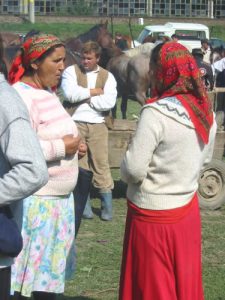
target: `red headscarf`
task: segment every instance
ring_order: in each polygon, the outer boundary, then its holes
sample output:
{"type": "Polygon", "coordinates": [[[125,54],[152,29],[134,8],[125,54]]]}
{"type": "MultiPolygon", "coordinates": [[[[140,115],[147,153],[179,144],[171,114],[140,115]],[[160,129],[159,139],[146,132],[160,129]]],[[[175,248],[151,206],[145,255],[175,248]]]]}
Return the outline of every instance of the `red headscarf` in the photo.
{"type": "Polygon", "coordinates": [[[25,41],[21,47],[21,51],[20,52],[15,58],[12,64],[11,68],[9,72],[9,82],[12,84],[20,80],[23,75],[24,75],[25,71],[30,65],[32,63],[40,57],[48,50],[53,47],[59,45],[63,45],[63,44],[56,36],[47,34],[39,34],[41,35],[36,35],[32,37],[25,41]]]}
{"type": "Polygon", "coordinates": [[[152,92],[153,98],[148,99],[145,103],[151,103],[163,98],[174,96],[179,100],[188,112],[198,134],[205,144],[208,143],[209,132],[213,121],[212,107],[206,91],[202,83],[201,76],[198,68],[194,59],[187,49],[181,44],[173,42],[168,42],[163,45],[159,52],[158,60],[155,74],[156,78],[157,86],[152,92]]]}

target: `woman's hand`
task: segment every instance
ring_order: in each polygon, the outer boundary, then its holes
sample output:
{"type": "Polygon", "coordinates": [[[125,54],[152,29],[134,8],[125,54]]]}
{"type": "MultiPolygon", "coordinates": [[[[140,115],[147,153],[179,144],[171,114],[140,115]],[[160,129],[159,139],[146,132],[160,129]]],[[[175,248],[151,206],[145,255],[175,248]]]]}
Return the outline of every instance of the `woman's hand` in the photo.
{"type": "Polygon", "coordinates": [[[81,140],[80,136],[75,137],[72,135],[66,135],[62,138],[65,145],[65,149],[66,155],[74,155],[78,150],[79,145],[81,140]]]}
{"type": "Polygon", "coordinates": [[[87,151],[87,146],[84,142],[80,142],[79,146],[78,147],[78,158],[80,159],[84,156],[86,155],[87,151]]]}

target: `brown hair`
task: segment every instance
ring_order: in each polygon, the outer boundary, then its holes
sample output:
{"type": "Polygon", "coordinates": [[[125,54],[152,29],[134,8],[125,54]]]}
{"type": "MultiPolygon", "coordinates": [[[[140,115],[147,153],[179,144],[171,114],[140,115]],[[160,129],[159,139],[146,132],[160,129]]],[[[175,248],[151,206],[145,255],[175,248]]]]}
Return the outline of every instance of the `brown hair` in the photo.
{"type": "Polygon", "coordinates": [[[85,43],[84,44],[82,48],[82,51],[81,52],[86,54],[87,53],[94,52],[96,56],[96,57],[100,57],[101,53],[101,48],[97,42],[89,41],[85,43]]]}

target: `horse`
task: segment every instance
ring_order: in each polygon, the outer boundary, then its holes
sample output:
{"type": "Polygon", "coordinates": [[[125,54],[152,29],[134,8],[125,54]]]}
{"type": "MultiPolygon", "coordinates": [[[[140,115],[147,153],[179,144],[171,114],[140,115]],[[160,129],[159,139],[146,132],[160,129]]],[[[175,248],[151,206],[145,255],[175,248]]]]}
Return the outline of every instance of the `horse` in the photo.
{"type": "MultiPolygon", "coordinates": [[[[80,59],[80,54],[83,44],[88,41],[94,41],[98,43],[104,51],[104,49],[109,48],[116,48],[112,36],[108,31],[107,26],[108,28],[108,21],[104,22],[106,23],[101,23],[94,26],[87,32],[80,35],[74,38],[69,38],[64,42],[66,50],[66,54],[65,67],[69,66],[75,63],[79,63],[80,59]]],[[[99,64],[103,67],[105,67],[107,62],[105,62],[104,58],[102,61],[101,58],[99,64]]]]}
{"type": "MultiPolygon", "coordinates": [[[[146,92],[149,87],[149,72],[148,68],[149,64],[149,55],[140,54],[132,58],[130,58],[124,54],[121,50],[117,48],[113,41],[112,35],[107,30],[108,21],[94,26],[87,32],[76,37],[65,40],[66,56],[65,67],[78,63],[80,59],[80,54],[82,47],[85,42],[90,40],[98,42],[102,48],[102,54],[99,62],[100,66],[106,68],[114,74],[118,84],[118,94],[122,96],[122,100],[121,109],[123,118],[126,118],[126,111],[128,95],[130,99],[136,99],[139,103],[143,105],[146,97],[146,92]]],[[[13,59],[20,47],[20,45],[7,47],[5,54],[5,60],[9,69],[13,59]]]]}
{"type": "Polygon", "coordinates": [[[143,54],[149,55],[149,57],[152,50],[155,46],[155,44],[150,42],[146,42],[146,43],[140,45],[136,47],[126,51],[124,51],[125,55],[130,56],[128,57],[133,57],[137,55],[142,53],[143,54]]]}
{"type": "Polygon", "coordinates": [[[23,35],[15,33],[9,32],[1,32],[2,44],[4,48],[10,46],[20,45],[23,38],[23,35]]]}
{"type": "MultiPolygon", "coordinates": [[[[111,48],[116,47],[114,43],[111,35],[107,29],[108,22],[106,21],[105,23],[101,23],[94,26],[87,32],[75,37],[70,38],[64,41],[64,43],[66,50],[66,54],[65,67],[72,65],[76,63],[79,63],[80,59],[80,54],[82,47],[84,43],[90,40],[95,41],[103,48],[107,47],[111,48]]],[[[20,48],[21,44],[28,38],[38,33],[38,31],[32,30],[27,33],[25,37],[21,40],[19,44],[12,44],[5,46],[4,57],[8,70],[9,70],[12,62],[17,52],[20,48]]],[[[100,60],[100,64],[104,67],[106,63],[100,60]]],[[[1,38],[4,40],[4,37],[1,38]]]]}
{"type": "Polygon", "coordinates": [[[41,32],[33,29],[26,33],[28,34],[22,35],[11,33],[7,33],[1,32],[0,35],[2,40],[3,54],[3,59],[6,65],[7,71],[10,69],[11,65],[13,60],[20,48],[23,42],[36,34],[40,33],[41,32]],[[12,37],[15,36],[15,39],[11,38],[11,40],[10,41],[10,37],[12,37]]]}
{"type": "MultiPolygon", "coordinates": [[[[144,105],[145,101],[147,97],[147,93],[150,87],[149,61],[150,59],[149,55],[144,54],[140,53],[133,57],[129,57],[124,54],[110,58],[107,68],[114,76],[117,82],[117,86],[118,96],[121,96],[121,108],[122,118],[126,120],[127,103],[128,99],[135,100],[141,105],[144,105]]],[[[113,117],[116,118],[116,107],[113,111],[113,117]]]]}
{"type": "Polygon", "coordinates": [[[123,51],[123,50],[127,50],[132,48],[132,39],[129,35],[125,35],[119,32],[117,32],[115,33],[115,37],[114,41],[115,45],[123,51]]]}
{"type": "MultiPolygon", "coordinates": [[[[117,82],[117,88],[118,94],[121,98],[121,108],[122,118],[126,120],[127,103],[128,99],[135,100],[141,105],[144,104],[148,94],[150,86],[150,79],[149,66],[151,51],[156,45],[152,43],[146,43],[145,45],[141,45],[137,48],[128,50],[123,52],[118,49],[106,49],[106,53],[109,55],[108,61],[107,68],[114,76],[117,82]]],[[[113,117],[116,118],[116,106],[113,110],[113,117]]]]}
{"type": "MultiPolygon", "coordinates": [[[[102,48],[102,54],[99,63],[99,65],[109,70],[114,76],[117,82],[118,95],[122,97],[121,110],[123,119],[126,119],[127,102],[128,98],[136,100],[142,105],[144,104],[146,98],[146,94],[149,88],[150,83],[149,72],[149,64],[150,50],[148,50],[148,54],[139,54],[134,57],[129,57],[118,48],[115,44],[110,33],[109,34],[107,27],[108,23],[107,20],[104,24],[96,25],[86,33],[82,34],[75,38],[70,38],[65,41],[65,45],[67,53],[65,62],[66,66],[79,62],[80,58],[80,53],[83,43],[90,40],[97,41],[102,48]]],[[[113,111],[113,116],[116,117],[115,108],[113,111]]]]}

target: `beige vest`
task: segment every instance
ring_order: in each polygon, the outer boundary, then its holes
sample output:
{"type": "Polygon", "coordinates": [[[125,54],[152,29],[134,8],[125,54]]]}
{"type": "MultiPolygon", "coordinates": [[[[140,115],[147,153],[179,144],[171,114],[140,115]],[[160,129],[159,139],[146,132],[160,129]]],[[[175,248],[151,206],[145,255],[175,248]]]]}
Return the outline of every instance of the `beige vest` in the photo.
{"type": "MultiPolygon", "coordinates": [[[[78,85],[83,87],[86,88],[87,88],[87,76],[85,72],[76,64],[74,66],[76,75],[77,77],[77,81],[78,85]]],[[[108,76],[108,71],[100,67],[99,66],[99,71],[97,77],[95,88],[101,88],[103,89],[107,80],[108,76]]],[[[72,116],[78,107],[80,105],[86,102],[86,100],[81,101],[77,103],[70,103],[70,102],[65,100],[64,102],[63,100],[63,105],[67,112],[72,116]]]]}
{"type": "MultiPolygon", "coordinates": [[[[100,67],[99,66],[99,71],[97,77],[95,88],[101,88],[103,89],[107,80],[108,76],[108,71],[100,67]]],[[[75,70],[75,72],[77,76],[77,80],[78,84],[79,85],[85,88],[87,88],[87,77],[86,73],[82,71],[80,67],[76,64],[75,66],[74,64],[75,70]]]]}

